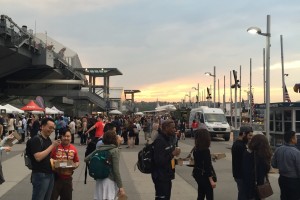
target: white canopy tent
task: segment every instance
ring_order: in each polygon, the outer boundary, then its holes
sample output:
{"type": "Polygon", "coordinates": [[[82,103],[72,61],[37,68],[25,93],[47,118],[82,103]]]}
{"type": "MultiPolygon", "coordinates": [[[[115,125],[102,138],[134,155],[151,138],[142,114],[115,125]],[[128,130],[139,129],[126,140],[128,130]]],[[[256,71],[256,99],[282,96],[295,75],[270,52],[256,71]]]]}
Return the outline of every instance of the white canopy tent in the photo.
{"type": "Polygon", "coordinates": [[[52,109],[48,107],[46,107],[45,110],[45,114],[59,114],[59,111],[52,109]]]}
{"type": "Polygon", "coordinates": [[[14,112],[10,109],[4,106],[0,105],[0,110],[4,109],[5,111],[6,109],[6,113],[12,113],[14,112]]]}
{"type": "Polygon", "coordinates": [[[56,114],[65,114],[63,113],[65,112],[61,111],[54,106],[52,106],[51,109],[57,111],[58,113],[56,114]]]}
{"type": "Polygon", "coordinates": [[[10,109],[10,111],[11,109],[13,113],[17,113],[21,114],[19,113],[23,114],[24,112],[24,111],[20,109],[9,104],[7,104],[3,106],[6,107],[10,109]]]}
{"type": "Polygon", "coordinates": [[[134,115],[143,116],[145,114],[142,112],[138,112],[134,113],[134,115]]]}
{"type": "Polygon", "coordinates": [[[123,113],[121,111],[117,110],[113,110],[109,111],[109,114],[116,115],[121,115],[123,113]]]}

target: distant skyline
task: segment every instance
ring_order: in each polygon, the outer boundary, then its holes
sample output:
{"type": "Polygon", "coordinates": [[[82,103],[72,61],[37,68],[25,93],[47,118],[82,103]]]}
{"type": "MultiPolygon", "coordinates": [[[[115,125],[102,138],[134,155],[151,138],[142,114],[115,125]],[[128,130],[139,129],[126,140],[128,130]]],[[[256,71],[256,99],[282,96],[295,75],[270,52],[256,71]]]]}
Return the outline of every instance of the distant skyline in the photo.
{"type": "MultiPolygon", "coordinates": [[[[191,88],[200,83],[200,100],[205,87],[213,87],[213,77],[205,76],[205,72],[213,72],[213,67],[216,66],[216,87],[220,82],[220,100],[222,101],[224,82],[224,75],[226,79],[226,101],[229,101],[230,94],[229,85],[230,71],[237,70],[239,79],[239,66],[242,65],[242,99],[247,99],[247,92],[249,88],[250,58],[252,58],[252,83],[255,103],[263,103],[263,49],[266,45],[266,38],[258,35],[251,35],[246,32],[247,28],[254,26],[261,27],[262,33],[266,31],[266,16],[271,14],[271,102],[282,102],[280,35],[283,35],[283,41],[285,73],[290,75],[285,78],[287,88],[292,101],[300,101],[300,94],[293,91],[293,86],[300,81],[299,77],[300,71],[300,6],[297,0],[280,1],[276,0],[253,1],[247,0],[242,1],[234,0],[223,1],[169,0],[155,0],[151,1],[141,0],[68,0],[64,1],[50,0],[41,1],[33,0],[24,1],[18,0],[0,0],[1,14],[7,15],[20,26],[25,25],[36,32],[46,33],[51,37],[77,53],[81,61],[82,66],[86,68],[91,67],[118,68],[124,75],[110,77],[110,87],[141,90],[141,93],[135,94],[135,101],[157,101],[179,102],[191,93],[191,97],[194,102],[197,91],[191,88]]],[[[216,101],[218,101],[218,91],[216,91],[216,101]]]]}

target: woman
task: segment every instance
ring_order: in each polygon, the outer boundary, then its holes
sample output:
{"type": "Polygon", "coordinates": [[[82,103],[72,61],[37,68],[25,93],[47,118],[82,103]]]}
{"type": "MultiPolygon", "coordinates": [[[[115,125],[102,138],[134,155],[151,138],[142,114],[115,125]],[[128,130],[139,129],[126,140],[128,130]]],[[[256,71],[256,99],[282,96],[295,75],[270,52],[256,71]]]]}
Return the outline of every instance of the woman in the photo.
{"type": "Polygon", "coordinates": [[[84,117],[82,119],[82,132],[81,136],[80,145],[86,145],[87,134],[86,136],[85,132],[88,130],[88,126],[87,119],[88,118],[84,117]]]}
{"type": "MultiPolygon", "coordinates": [[[[6,142],[7,140],[12,139],[15,137],[11,134],[5,137],[4,138],[0,143],[0,151],[6,150],[4,151],[9,152],[11,151],[11,147],[7,146],[3,146],[6,142]]],[[[0,159],[0,184],[4,183],[5,181],[2,170],[2,163],[1,165],[2,157],[2,153],[0,153],[1,158],[0,159]]]]}
{"type": "Polygon", "coordinates": [[[12,114],[8,114],[7,129],[7,130],[10,135],[15,129],[15,124],[14,121],[15,123],[14,116],[13,114],[12,114]]]}
{"type": "Polygon", "coordinates": [[[207,200],[213,200],[213,190],[216,186],[216,182],[213,181],[212,174],[212,169],[213,169],[209,147],[210,147],[211,140],[209,132],[205,129],[199,129],[195,131],[195,145],[193,153],[195,163],[193,171],[193,176],[195,179],[198,185],[198,196],[197,200],[205,200],[205,196],[207,200]]]}
{"type": "MultiPolygon", "coordinates": [[[[118,139],[117,135],[115,131],[109,130],[103,135],[103,145],[99,146],[98,150],[100,151],[104,151],[108,150],[110,153],[112,157],[112,170],[110,173],[108,178],[96,180],[96,185],[94,195],[94,200],[113,200],[118,196],[125,196],[125,191],[123,187],[123,186],[119,169],[119,165],[120,153],[118,148],[118,139]]],[[[85,161],[88,161],[90,156],[89,156],[85,158],[85,161]]]]}
{"type": "Polygon", "coordinates": [[[256,192],[256,179],[257,181],[257,185],[261,185],[264,184],[265,180],[270,169],[270,165],[272,154],[267,138],[263,135],[262,134],[258,134],[254,136],[253,136],[249,144],[248,149],[244,154],[243,159],[243,182],[245,186],[245,194],[247,197],[247,199],[253,199],[257,200],[259,199],[256,192]],[[256,172],[255,171],[255,164],[256,166],[256,172]]]}

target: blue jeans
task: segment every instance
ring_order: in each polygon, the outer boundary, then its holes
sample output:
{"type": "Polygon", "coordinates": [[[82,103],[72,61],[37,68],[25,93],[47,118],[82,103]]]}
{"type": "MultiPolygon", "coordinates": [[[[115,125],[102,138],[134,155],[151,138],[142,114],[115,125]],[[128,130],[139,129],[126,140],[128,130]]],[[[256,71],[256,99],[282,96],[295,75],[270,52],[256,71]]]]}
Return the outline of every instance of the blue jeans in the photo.
{"type": "Polygon", "coordinates": [[[53,174],[41,173],[35,172],[33,173],[32,174],[32,181],[33,189],[32,196],[32,200],[50,200],[54,184],[54,176],[53,174]]]}

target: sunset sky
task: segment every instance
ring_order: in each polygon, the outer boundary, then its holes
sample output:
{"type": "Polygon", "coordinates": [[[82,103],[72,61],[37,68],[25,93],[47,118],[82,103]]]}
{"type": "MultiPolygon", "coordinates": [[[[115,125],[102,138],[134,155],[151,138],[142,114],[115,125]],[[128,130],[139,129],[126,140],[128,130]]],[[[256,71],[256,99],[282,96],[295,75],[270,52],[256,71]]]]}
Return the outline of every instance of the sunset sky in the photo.
{"type": "Polygon", "coordinates": [[[250,75],[250,58],[252,58],[252,79],[255,103],[263,103],[263,49],[266,45],[266,38],[258,35],[251,35],[245,31],[252,26],[260,27],[262,32],[266,32],[266,24],[267,14],[271,15],[271,102],[282,102],[281,56],[280,45],[280,35],[283,35],[284,62],[285,72],[290,75],[285,77],[287,88],[292,101],[300,101],[300,94],[293,91],[294,83],[300,83],[300,5],[298,0],[265,0],[261,1],[239,0],[216,1],[210,0],[86,0],[46,0],[42,1],[34,0],[0,0],[1,13],[9,16],[20,26],[25,25],[37,32],[46,32],[51,37],[78,53],[83,67],[101,67],[118,68],[124,75],[111,77],[110,81],[111,87],[120,87],[142,91],[134,96],[137,101],[180,101],[191,92],[191,97],[194,101],[197,90],[191,89],[200,83],[200,95],[208,87],[213,87],[213,77],[205,76],[205,72],[213,72],[213,67],[216,66],[216,78],[220,80],[220,86],[221,102],[224,89],[224,75],[226,79],[226,101],[229,101],[229,81],[230,71],[237,70],[239,79],[239,66],[242,65],[242,97],[246,99],[250,75]]]}

